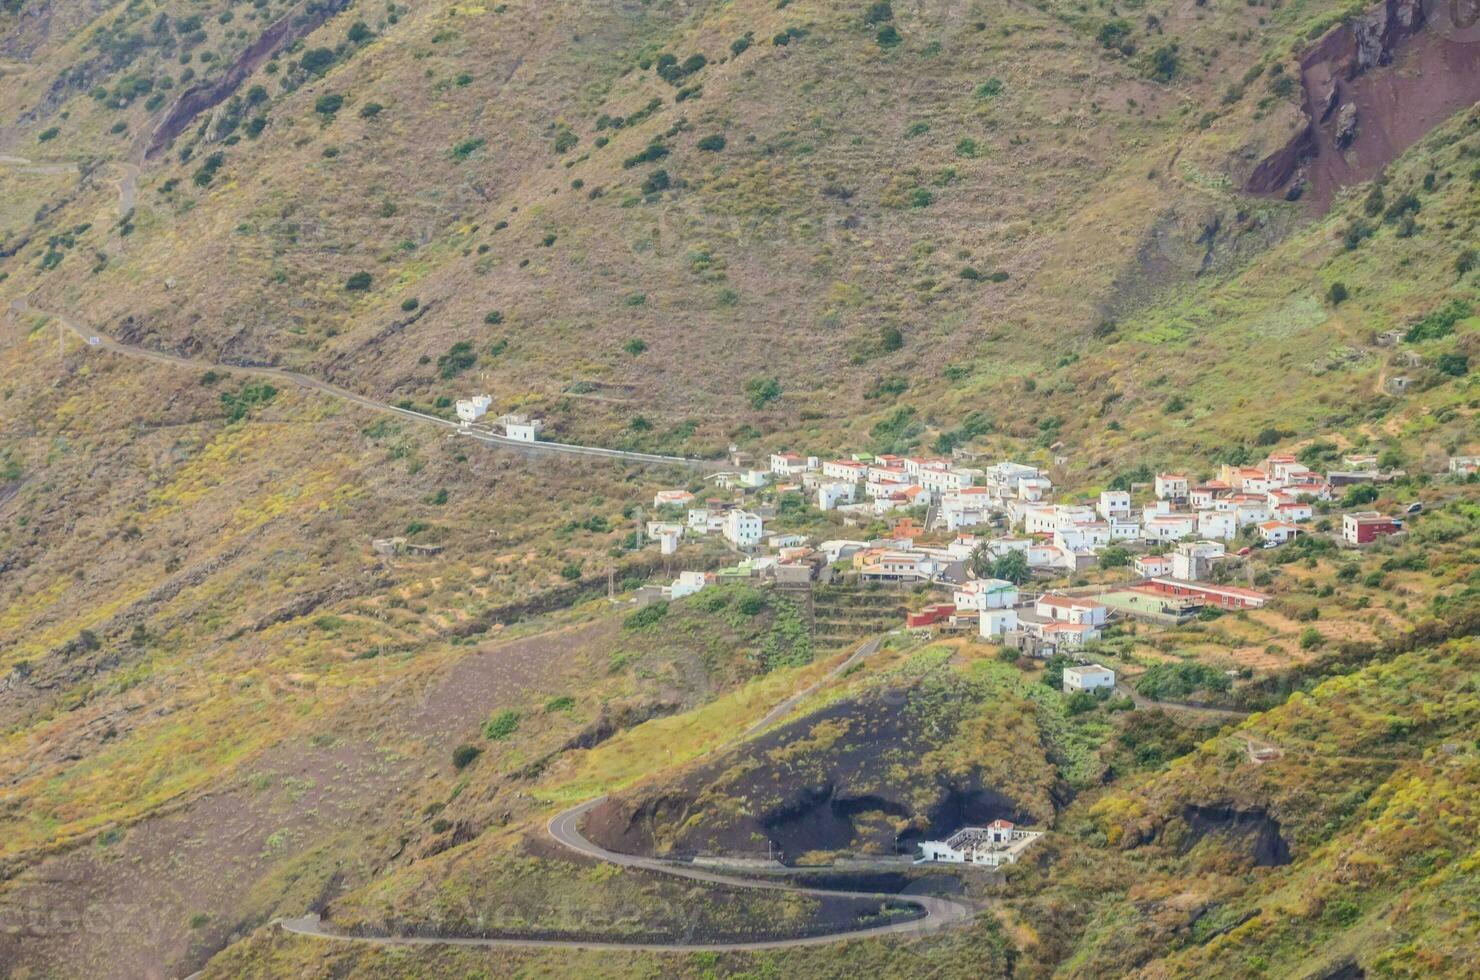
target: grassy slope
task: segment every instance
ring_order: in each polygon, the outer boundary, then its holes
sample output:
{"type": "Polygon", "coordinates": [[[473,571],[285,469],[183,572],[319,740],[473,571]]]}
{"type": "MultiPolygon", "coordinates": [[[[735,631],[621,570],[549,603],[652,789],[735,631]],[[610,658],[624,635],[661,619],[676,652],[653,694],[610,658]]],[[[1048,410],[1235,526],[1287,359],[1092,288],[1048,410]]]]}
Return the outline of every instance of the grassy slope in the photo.
{"type": "MultiPolygon", "coordinates": [[[[853,4],[798,2],[780,11],[768,2],[650,9],[419,6],[392,26],[374,2],[330,23],[308,45],[337,44],[356,15],[382,35],[303,88],[274,95],[263,136],[234,145],[210,188],[190,181],[202,157],[145,169],[131,235],[114,226],[119,162],[151,121],[144,96],[116,111],[85,94],[137,70],[182,75],[152,53],[125,70],[100,63],[78,13],[39,47],[0,105],[4,153],[80,162],[80,177],[0,167],[0,239],[32,242],[0,266],[0,298],[26,294],[159,344],[298,362],[374,391],[426,403],[474,384],[439,380],[435,361],[455,340],[473,340],[502,408],[529,400],[575,436],[709,450],[746,423],[820,450],[896,441],[868,430],[896,405],[860,396],[879,376],[905,375],[922,442],[978,409],[995,423],[982,448],[1029,453],[1063,438],[1078,482],[1095,483],[1125,459],[1196,463],[1271,424],[1301,439],[1335,426],[1344,442],[1394,441],[1426,467],[1475,440],[1471,383],[1449,381],[1395,404],[1377,394],[1389,357],[1367,338],[1475,290],[1453,262],[1475,231],[1474,115],[1459,118],[1396,166],[1387,198],[1416,189],[1421,233],[1401,239],[1389,225],[1352,253],[1338,243],[1362,196],[1296,232],[1297,208],[1239,199],[1218,176],[1243,144],[1276,141],[1288,119],[1261,79],[1204,131],[1197,118],[1255,58],[1278,59],[1335,4],[1169,9],[1160,20],[1183,44],[1186,72],[1169,87],[1145,79],[1142,65],[1097,50],[1097,15],[986,4],[962,17],[897,10],[904,45],[883,51],[853,4]],[[675,105],[673,87],[634,67],[643,52],[704,50],[714,62],[747,29],[755,46],[700,73],[703,97],[675,105]],[[633,405],[556,396],[573,377],[637,384],[633,405]],[[629,112],[660,94],[663,110],[596,150],[596,115],[629,112]],[[787,387],[778,411],[745,408],[736,382],[765,371],[787,387]],[[620,164],[682,116],[690,122],[658,165],[620,164]],[[1223,218],[1212,274],[1187,281],[1204,222],[1223,218]],[[681,185],[654,202],[630,201],[656,165],[681,185]],[[327,127],[312,107],[325,92],[346,93],[349,103],[327,127]],[[412,294],[430,308],[411,328],[388,331],[412,294]],[[355,269],[374,271],[376,288],[362,298],[341,289],[355,269]],[[564,157],[551,152],[558,118],[581,138],[564,157]],[[966,265],[1010,273],[1003,284],[960,279],[966,265]],[[1334,311],[1322,297],[1339,278],[1353,297],[1334,311]],[[877,349],[886,325],[903,329],[902,351],[877,349]],[[790,24],[809,33],[782,48],[767,39],[790,24]],[[451,147],[475,135],[488,141],[459,163],[451,147]],[[662,422],[648,435],[627,426],[636,411],[662,422]],[[918,185],[935,197],[927,207],[899,206],[918,185]],[[721,131],[724,152],[699,151],[697,139],[721,131]],[[71,88],[51,83],[79,63],[87,71],[71,88]],[[375,99],[388,107],[373,124],[357,113],[375,99]],[[1005,84],[995,98],[975,94],[993,76],[1005,84]],[[650,347],[638,358],[620,350],[634,336],[650,347]],[[1172,393],[1191,407],[1165,415],[1172,393]],[[1090,335],[1109,316],[1117,333],[1090,335]]],[[[71,353],[62,363],[43,323],[5,325],[0,413],[3,586],[0,669],[13,673],[3,732],[10,852],[26,858],[237,779],[286,735],[309,736],[365,692],[462,663],[458,625],[559,584],[572,561],[597,580],[622,534],[568,528],[648,495],[665,476],[469,454],[424,433],[292,392],[228,426],[219,396],[240,386],[71,353]],[[365,540],[420,523],[450,547],[435,565],[370,562],[365,540]]],[[[203,12],[209,48],[229,57],[266,20],[244,4],[113,6],[108,17],[203,12]]],[[[633,766],[598,749],[551,796],[574,798],[633,766]]],[[[1254,641],[1295,653],[1290,623],[1274,619],[1254,641]]],[[[1422,355],[1472,348],[1474,319],[1422,355]]],[[[644,726],[653,742],[692,723],[686,716],[644,726]]],[[[1421,599],[1432,584],[1400,571],[1390,581],[1421,599]]],[[[713,712],[711,735],[737,717],[713,712]]],[[[1142,49],[1160,41],[1137,25],[1142,49]]]]}

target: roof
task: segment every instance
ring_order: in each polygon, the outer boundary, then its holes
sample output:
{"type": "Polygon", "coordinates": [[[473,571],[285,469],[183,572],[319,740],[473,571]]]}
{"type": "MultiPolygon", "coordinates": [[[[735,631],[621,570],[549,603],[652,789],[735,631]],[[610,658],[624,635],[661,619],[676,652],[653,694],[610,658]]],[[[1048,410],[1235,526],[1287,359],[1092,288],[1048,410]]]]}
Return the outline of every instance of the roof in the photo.
{"type": "Polygon", "coordinates": [[[1374,511],[1367,511],[1365,512],[1353,512],[1343,515],[1360,523],[1370,523],[1389,522],[1395,519],[1374,511]]]}
{"type": "Polygon", "coordinates": [[[1111,669],[1099,664],[1090,664],[1088,665],[1078,665],[1064,668],[1065,671],[1073,671],[1081,675],[1097,673],[1110,674],[1115,673],[1111,669]]]}
{"type": "Polygon", "coordinates": [[[1041,632],[1046,633],[1056,632],[1077,633],[1084,633],[1092,631],[1096,628],[1088,624],[1081,624],[1058,622],[1053,622],[1042,626],[1041,632]]]}
{"type": "Polygon", "coordinates": [[[1015,825],[1010,821],[999,818],[991,822],[988,826],[989,829],[1012,829],[1015,825]]]}
{"type": "Polygon", "coordinates": [[[1232,586],[1193,581],[1193,582],[1155,578],[1151,582],[1195,591],[1221,595],[1225,595],[1263,601],[1268,601],[1269,596],[1258,591],[1232,586]]]}
{"type": "Polygon", "coordinates": [[[1051,595],[1043,595],[1036,601],[1041,605],[1046,604],[1054,607],[1070,609],[1079,608],[1103,608],[1103,604],[1091,599],[1078,597],[1051,595]]]}

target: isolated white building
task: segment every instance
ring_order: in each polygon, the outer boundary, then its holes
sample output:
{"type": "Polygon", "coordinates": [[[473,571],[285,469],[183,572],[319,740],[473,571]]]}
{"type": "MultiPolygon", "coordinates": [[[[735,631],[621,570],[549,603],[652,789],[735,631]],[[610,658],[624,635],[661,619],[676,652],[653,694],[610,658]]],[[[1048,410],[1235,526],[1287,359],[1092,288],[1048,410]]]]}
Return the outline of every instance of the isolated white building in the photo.
{"type": "Polygon", "coordinates": [[[1010,821],[998,819],[984,828],[963,828],[944,841],[927,841],[920,844],[921,856],[916,863],[932,862],[966,864],[994,867],[1015,863],[1025,849],[1041,836],[1043,832],[1019,829],[1010,821]]]}
{"type": "Polygon", "coordinates": [[[466,425],[482,417],[487,413],[492,401],[490,396],[486,394],[480,394],[466,400],[458,400],[455,405],[456,413],[459,419],[466,425]]]}
{"type": "Polygon", "coordinates": [[[1113,688],[1115,683],[1114,671],[1101,665],[1094,664],[1085,666],[1065,667],[1063,671],[1062,689],[1065,694],[1079,691],[1089,691],[1099,688],[1113,688]]]}

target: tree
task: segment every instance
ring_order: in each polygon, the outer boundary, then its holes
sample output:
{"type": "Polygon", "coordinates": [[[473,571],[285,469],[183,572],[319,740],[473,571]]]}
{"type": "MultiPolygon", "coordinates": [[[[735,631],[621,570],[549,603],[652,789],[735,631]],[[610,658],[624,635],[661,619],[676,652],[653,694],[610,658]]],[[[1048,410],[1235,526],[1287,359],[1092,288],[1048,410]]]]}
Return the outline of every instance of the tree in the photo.
{"type": "Polygon", "coordinates": [[[760,410],[780,397],[782,390],[779,380],[773,377],[755,377],[746,381],[743,389],[750,407],[755,410],[760,410]]]}
{"type": "Polygon", "coordinates": [[[1019,585],[1026,583],[1031,577],[1026,556],[1022,551],[1013,550],[1007,552],[997,559],[993,567],[993,576],[1019,585]]]}
{"type": "Polygon", "coordinates": [[[1441,373],[1455,377],[1461,377],[1469,373],[1469,361],[1466,355],[1453,352],[1440,355],[1436,360],[1435,367],[1441,373]]]}
{"type": "Polygon", "coordinates": [[[986,544],[979,544],[973,550],[968,560],[968,569],[975,578],[982,579],[993,577],[996,559],[988,548],[986,544]]]}
{"type": "Polygon", "coordinates": [[[1334,306],[1338,306],[1346,300],[1349,296],[1348,288],[1341,281],[1336,281],[1331,284],[1327,294],[1329,302],[1334,306]]]}

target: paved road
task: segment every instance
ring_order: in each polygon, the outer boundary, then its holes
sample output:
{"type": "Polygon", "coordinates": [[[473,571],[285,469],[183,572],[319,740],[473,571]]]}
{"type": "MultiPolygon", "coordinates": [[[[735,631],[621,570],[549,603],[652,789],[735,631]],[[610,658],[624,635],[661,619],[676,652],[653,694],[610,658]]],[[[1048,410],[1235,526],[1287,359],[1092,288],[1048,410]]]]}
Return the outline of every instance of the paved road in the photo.
{"type": "Polygon", "coordinates": [[[278,921],[287,932],[322,939],[383,945],[442,945],[507,948],[522,947],[671,952],[738,951],[775,949],[825,945],[848,939],[889,935],[918,935],[933,932],[969,920],[973,910],[962,903],[938,896],[912,895],[905,898],[870,892],[846,892],[794,887],[785,881],[744,878],[675,865],[661,860],[608,851],[590,842],[579,830],[580,822],[587,812],[605,800],[602,796],[552,817],[547,830],[556,841],[575,851],[621,867],[645,870],[706,883],[750,889],[793,892],[814,897],[850,898],[868,901],[902,900],[923,908],[925,916],[841,932],[786,939],[722,943],[665,943],[586,940],[450,937],[368,937],[344,935],[326,927],[317,915],[278,921]]]}
{"type": "MultiPolygon", "coordinates": [[[[344,935],[326,927],[317,915],[277,921],[280,926],[291,933],[322,939],[383,945],[442,945],[509,948],[516,947],[596,949],[669,952],[737,951],[819,946],[849,939],[890,935],[922,935],[967,922],[974,913],[969,906],[949,898],[927,895],[894,896],[880,893],[834,891],[793,886],[779,875],[771,880],[743,877],[694,868],[655,858],[613,852],[591,842],[580,830],[580,823],[587,813],[606,800],[605,795],[585,802],[553,816],[546,827],[552,839],[575,852],[620,867],[645,870],[689,880],[740,888],[791,892],[816,897],[850,898],[868,901],[904,901],[921,908],[924,916],[822,935],[763,941],[722,943],[676,943],[453,937],[368,937],[344,935]]],[[[882,637],[866,642],[822,680],[777,705],[766,717],[740,734],[734,741],[742,740],[784,716],[828,679],[836,678],[851,665],[877,651],[882,637]]]]}
{"type": "Polygon", "coordinates": [[[526,442],[474,429],[468,429],[451,420],[381,402],[306,374],[268,366],[215,363],[193,359],[124,343],[91,331],[67,315],[31,307],[25,298],[11,301],[11,310],[16,314],[34,313],[52,318],[90,346],[129,357],[199,372],[208,371],[260,378],[297,386],[343,400],[371,410],[396,415],[442,428],[487,444],[531,454],[551,454],[609,458],[644,464],[681,466],[702,469],[716,468],[719,464],[706,460],[633,452],[554,442],[526,442]]]}

